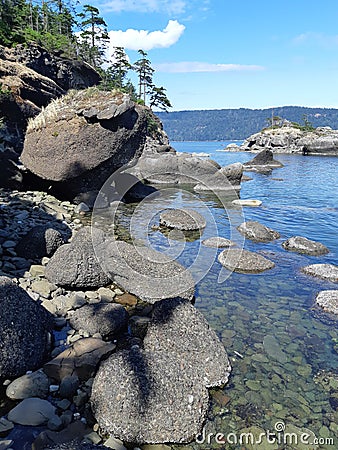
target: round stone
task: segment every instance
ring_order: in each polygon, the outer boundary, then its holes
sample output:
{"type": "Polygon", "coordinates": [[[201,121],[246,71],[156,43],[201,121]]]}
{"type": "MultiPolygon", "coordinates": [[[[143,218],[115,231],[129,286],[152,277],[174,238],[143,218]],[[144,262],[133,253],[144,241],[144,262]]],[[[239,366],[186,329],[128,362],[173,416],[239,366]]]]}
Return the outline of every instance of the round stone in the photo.
{"type": "Polygon", "coordinates": [[[207,247],[216,248],[225,248],[232,247],[236,244],[235,243],[228,239],[221,237],[211,237],[202,241],[202,244],[207,247]]]}
{"type": "Polygon", "coordinates": [[[322,291],[317,295],[316,300],[316,304],[323,308],[324,311],[334,314],[338,315],[338,290],[324,290],[326,291],[322,291]]]}

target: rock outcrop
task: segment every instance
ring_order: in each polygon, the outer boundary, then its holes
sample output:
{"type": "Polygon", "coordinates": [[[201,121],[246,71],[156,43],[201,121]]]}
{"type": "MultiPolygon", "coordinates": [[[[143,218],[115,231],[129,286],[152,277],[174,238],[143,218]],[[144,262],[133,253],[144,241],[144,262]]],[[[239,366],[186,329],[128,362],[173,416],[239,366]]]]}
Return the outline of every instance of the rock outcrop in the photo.
{"type": "Polygon", "coordinates": [[[1,154],[1,173],[0,182],[2,187],[19,188],[22,180],[21,175],[16,166],[18,156],[23,148],[24,136],[28,119],[34,117],[53,100],[65,94],[68,89],[77,88],[86,88],[99,82],[100,76],[92,67],[85,63],[66,59],[49,53],[37,45],[32,44],[27,46],[18,44],[15,48],[10,49],[0,46],[0,84],[1,88],[0,103],[1,116],[4,120],[0,128],[0,151],[7,150],[5,154],[1,154]],[[13,184],[13,170],[15,175],[13,184]]]}
{"type": "Polygon", "coordinates": [[[99,190],[106,181],[115,171],[141,155],[145,142],[150,109],[135,104],[130,100],[129,96],[118,93],[101,91],[95,88],[70,94],[50,104],[42,113],[29,123],[24,144],[21,160],[28,170],[42,179],[51,182],[55,189],[66,195],[74,196],[82,192],[99,190]]]}
{"type": "Polygon", "coordinates": [[[244,170],[249,171],[254,171],[262,173],[270,172],[274,169],[283,167],[283,164],[273,158],[273,152],[268,149],[263,150],[256,156],[250,161],[244,163],[244,170]]]}
{"type": "Polygon", "coordinates": [[[28,370],[34,370],[41,366],[46,358],[50,349],[51,341],[52,321],[51,317],[44,308],[32,300],[32,299],[26,292],[7,277],[0,277],[0,305],[2,313],[0,316],[0,379],[21,376],[28,370]]]}
{"type": "Polygon", "coordinates": [[[239,190],[244,167],[239,163],[233,164],[222,168],[214,161],[210,159],[204,159],[192,154],[186,153],[175,153],[171,151],[162,153],[151,153],[144,151],[134,167],[128,171],[147,183],[151,184],[190,185],[197,191],[226,191],[239,190]]]}
{"type": "Polygon", "coordinates": [[[288,123],[287,126],[268,128],[247,138],[241,146],[240,150],[258,152],[268,149],[275,153],[295,153],[313,155],[338,155],[338,130],[333,130],[329,127],[319,127],[311,131],[304,131],[297,127],[293,126],[288,123]]]}

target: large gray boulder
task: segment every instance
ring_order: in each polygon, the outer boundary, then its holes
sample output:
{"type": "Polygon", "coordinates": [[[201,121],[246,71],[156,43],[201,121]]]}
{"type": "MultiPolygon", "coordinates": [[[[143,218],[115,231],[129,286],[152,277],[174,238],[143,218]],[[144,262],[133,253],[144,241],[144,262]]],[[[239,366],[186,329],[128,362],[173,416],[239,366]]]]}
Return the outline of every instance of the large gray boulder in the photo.
{"type": "Polygon", "coordinates": [[[110,283],[110,277],[103,271],[97,258],[93,244],[93,238],[96,246],[104,242],[105,236],[102,231],[93,227],[84,227],[77,232],[70,244],[61,245],[49,261],[46,267],[45,275],[50,282],[62,287],[85,288],[95,288],[104,286],[110,283]]]}
{"type": "Polygon", "coordinates": [[[247,238],[255,242],[269,242],[276,239],[280,239],[280,234],[276,231],[256,221],[248,221],[243,223],[237,227],[238,231],[247,238]]]}
{"type": "Polygon", "coordinates": [[[144,146],[147,133],[147,125],[151,111],[147,108],[136,104],[130,100],[129,96],[119,93],[101,91],[97,89],[91,88],[77,93],[73,92],[50,104],[33,120],[29,124],[26,135],[21,160],[28,170],[41,179],[47,180],[59,191],[64,195],[73,196],[83,192],[99,190],[106,181],[115,171],[141,155],[144,146]]]}
{"type": "Polygon", "coordinates": [[[198,192],[209,191],[220,192],[229,191],[240,190],[241,186],[240,185],[242,179],[243,173],[243,165],[240,163],[233,163],[233,164],[220,168],[217,172],[207,177],[202,178],[198,184],[193,189],[198,192]]]}
{"type": "Polygon", "coordinates": [[[195,287],[195,283],[193,278],[189,271],[176,261],[164,254],[147,247],[141,246],[137,246],[121,241],[115,241],[111,240],[99,245],[96,249],[97,256],[103,269],[113,280],[117,284],[126,291],[137,296],[141,299],[150,303],[154,303],[161,299],[179,296],[189,300],[193,299],[195,287]]]}
{"type": "Polygon", "coordinates": [[[0,307],[2,312],[0,316],[0,379],[17,377],[23,375],[26,371],[36,369],[41,366],[49,354],[53,321],[51,316],[44,308],[34,301],[31,298],[26,292],[7,277],[0,277],[0,307]]]}
{"type": "Polygon", "coordinates": [[[301,236],[295,236],[288,239],[282,243],[282,247],[286,250],[309,255],[314,256],[318,256],[323,255],[329,253],[329,249],[324,245],[319,242],[313,241],[301,236]]]}
{"type": "Polygon", "coordinates": [[[94,381],[91,400],[93,411],[100,426],[106,432],[126,441],[140,443],[189,442],[201,431],[208,408],[209,398],[206,386],[217,386],[227,382],[230,370],[230,365],[225,351],[214,332],[209,327],[203,316],[188,302],[181,299],[173,299],[160,302],[155,305],[153,316],[144,340],[143,349],[133,345],[131,349],[117,352],[102,363],[94,381]]]}
{"type": "Polygon", "coordinates": [[[235,272],[244,273],[259,273],[273,268],[276,265],[271,261],[259,254],[242,249],[227,249],[220,253],[218,257],[218,261],[227,269],[235,272]]]}

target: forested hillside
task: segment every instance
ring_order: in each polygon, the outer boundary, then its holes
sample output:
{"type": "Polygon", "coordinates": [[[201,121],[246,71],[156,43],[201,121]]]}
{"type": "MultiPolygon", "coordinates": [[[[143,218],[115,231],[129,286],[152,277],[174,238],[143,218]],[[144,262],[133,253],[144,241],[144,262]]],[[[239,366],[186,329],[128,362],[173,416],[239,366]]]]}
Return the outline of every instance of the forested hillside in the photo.
{"type": "Polygon", "coordinates": [[[301,124],[308,122],[315,127],[322,126],[329,126],[334,129],[338,129],[338,109],[324,108],[313,108],[288,106],[271,109],[233,109],[211,110],[168,112],[170,113],[158,112],[157,114],[163,123],[165,130],[171,140],[182,141],[225,140],[245,139],[252,134],[271,124],[271,118],[275,117],[284,119],[301,124]]]}

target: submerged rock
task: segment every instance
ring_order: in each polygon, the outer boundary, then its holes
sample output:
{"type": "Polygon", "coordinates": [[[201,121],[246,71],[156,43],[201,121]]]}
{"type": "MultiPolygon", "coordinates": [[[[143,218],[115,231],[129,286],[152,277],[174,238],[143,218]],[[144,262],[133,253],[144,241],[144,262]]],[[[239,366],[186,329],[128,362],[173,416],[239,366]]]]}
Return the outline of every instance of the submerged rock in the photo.
{"type": "Polygon", "coordinates": [[[275,231],[268,227],[258,222],[254,221],[249,221],[243,223],[237,228],[240,232],[243,235],[247,238],[256,242],[269,242],[276,239],[280,239],[280,234],[276,231],[275,231]]]}
{"type": "Polygon", "coordinates": [[[206,221],[204,217],[196,211],[189,209],[168,209],[161,212],[160,217],[160,225],[166,227],[181,230],[187,231],[200,230],[206,227],[206,221]]]}
{"type": "Polygon", "coordinates": [[[218,256],[218,260],[223,266],[229,270],[236,272],[243,273],[259,273],[273,268],[275,265],[273,262],[262,256],[256,253],[245,250],[239,249],[228,249],[230,250],[225,250],[218,256]]]}
{"type": "Polygon", "coordinates": [[[317,277],[326,280],[336,283],[338,283],[338,266],[331,264],[313,264],[302,268],[302,270],[305,274],[317,277]]]}
{"type": "Polygon", "coordinates": [[[326,291],[322,291],[317,295],[316,300],[316,304],[321,307],[325,311],[334,314],[338,315],[338,290],[324,290],[326,291]]]}
{"type": "Polygon", "coordinates": [[[306,238],[298,236],[294,236],[282,243],[283,248],[286,250],[308,255],[315,256],[323,255],[329,253],[329,249],[324,245],[319,242],[313,241],[306,238]]]}
{"type": "Polygon", "coordinates": [[[33,300],[26,292],[7,277],[0,277],[0,307],[2,312],[0,316],[0,378],[9,378],[21,376],[28,370],[34,370],[41,366],[45,360],[49,352],[51,343],[51,334],[53,323],[51,315],[41,306],[33,300]]]}

